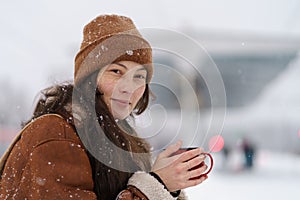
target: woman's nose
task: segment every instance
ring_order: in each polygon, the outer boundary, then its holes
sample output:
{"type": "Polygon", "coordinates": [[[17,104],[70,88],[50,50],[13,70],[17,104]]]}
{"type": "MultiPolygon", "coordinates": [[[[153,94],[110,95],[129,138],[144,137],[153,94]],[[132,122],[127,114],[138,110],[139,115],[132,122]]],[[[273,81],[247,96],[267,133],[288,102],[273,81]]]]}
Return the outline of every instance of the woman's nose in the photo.
{"type": "Polygon", "coordinates": [[[132,78],[128,77],[123,77],[118,83],[119,92],[128,94],[132,94],[135,90],[136,89],[136,85],[133,80],[132,78]]]}

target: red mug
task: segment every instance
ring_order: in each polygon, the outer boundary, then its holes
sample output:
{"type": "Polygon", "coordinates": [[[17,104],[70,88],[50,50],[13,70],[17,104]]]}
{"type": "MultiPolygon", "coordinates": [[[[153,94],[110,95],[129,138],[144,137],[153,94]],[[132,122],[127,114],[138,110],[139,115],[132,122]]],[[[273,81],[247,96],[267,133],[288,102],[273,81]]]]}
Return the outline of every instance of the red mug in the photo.
{"type": "MultiPolygon", "coordinates": [[[[204,173],[197,177],[192,178],[189,180],[193,180],[201,178],[203,176],[207,176],[211,171],[213,167],[214,161],[213,163],[213,158],[211,154],[207,152],[204,152],[199,155],[201,155],[202,154],[208,156],[208,157],[210,160],[210,164],[208,168],[209,169],[204,172],[204,173]]],[[[177,155],[190,150],[196,149],[198,147],[189,147],[187,148],[181,148],[177,151],[170,156],[172,156],[177,155]]],[[[189,169],[190,171],[201,167],[204,165],[204,161],[202,162],[197,166],[193,167],[194,168],[189,169]]]]}

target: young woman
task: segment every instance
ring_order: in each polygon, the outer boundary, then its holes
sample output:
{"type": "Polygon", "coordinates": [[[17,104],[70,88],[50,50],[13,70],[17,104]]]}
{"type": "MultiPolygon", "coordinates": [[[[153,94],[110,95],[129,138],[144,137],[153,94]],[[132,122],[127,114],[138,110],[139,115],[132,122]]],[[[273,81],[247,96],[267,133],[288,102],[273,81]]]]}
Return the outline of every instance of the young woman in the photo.
{"type": "Polygon", "coordinates": [[[44,90],[43,95],[37,104],[31,120],[27,123],[2,159],[2,164],[0,184],[0,199],[99,199],[103,200],[122,199],[150,199],[148,200],[187,199],[181,190],[201,183],[208,177],[204,176],[197,179],[192,179],[201,175],[207,169],[206,164],[194,170],[189,170],[204,161],[201,149],[195,149],[175,156],[171,155],[180,148],[181,142],[171,145],[156,158],[155,162],[151,164],[149,146],[143,139],[139,138],[127,119],[140,114],[147,108],[150,93],[149,86],[153,71],[151,46],[140,34],[134,25],[131,19],[123,16],[111,15],[103,15],[96,18],[85,26],[83,41],[80,50],[75,59],[75,68],[74,83],[67,83],[53,86],[44,90]]]}

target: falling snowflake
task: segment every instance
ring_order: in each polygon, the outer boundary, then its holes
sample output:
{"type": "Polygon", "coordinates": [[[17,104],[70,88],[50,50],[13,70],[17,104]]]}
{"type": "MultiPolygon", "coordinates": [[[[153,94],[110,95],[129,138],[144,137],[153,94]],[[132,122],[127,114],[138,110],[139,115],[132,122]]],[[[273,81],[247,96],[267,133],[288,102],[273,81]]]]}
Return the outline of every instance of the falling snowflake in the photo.
{"type": "Polygon", "coordinates": [[[46,179],[44,178],[37,177],[36,179],[36,183],[41,186],[45,185],[46,181],[46,179]]]}
{"type": "Polygon", "coordinates": [[[101,49],[104,51],[107,51],[109,49],[103,45],[101,45],[101,49]]]}
{"type": "Polygon", "coordinates": [[[133,55],[133,51],[132,50],[128,50],[127,49],[126,54],[132,56],[133,55]]]}

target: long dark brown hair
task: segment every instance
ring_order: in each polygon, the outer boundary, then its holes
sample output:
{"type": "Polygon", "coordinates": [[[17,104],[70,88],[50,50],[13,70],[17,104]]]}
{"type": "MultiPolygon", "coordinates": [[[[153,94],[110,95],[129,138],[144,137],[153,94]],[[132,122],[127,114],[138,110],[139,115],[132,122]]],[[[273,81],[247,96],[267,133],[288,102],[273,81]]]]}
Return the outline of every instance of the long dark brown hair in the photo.
{"type": "MultiPolygon", "coordinates": [[[[122,120],[116,121],[109,111],[107,106],[102,99],[102,94],[95,85],[90,83],[96,83],[98,72],[95,72],[75,87],[72,83],[65,83],[53,86],[46,89],[41,92],[42,96],[38,101],[32,117],[27,123],[33,119],[45,114],[54,113],[61,115],[72,125],[81,139],[86,149],[87,154],[89,158],[93,174],[94,190],[99,200],[115,199],[118,193],[126,187],[128,180],[134,171],[143,170],[149,171],[151,167],[148,143],[142,139],[138,137],[136,133],[126,120],[122,120]],[[108,164],[98,159],[96,155],[105,155],[105,159],[109,160],[108,164]],[[115,147],[122,150],[123,154],[118,151],[114,151],[115,147]],[[119,169],[127,169],[125,170],[117,170],[119,169]]],[[[147,83],[144,94],[135,107],[134,114],[141,114],[148,106],[150,90],[147,83]]]]}

